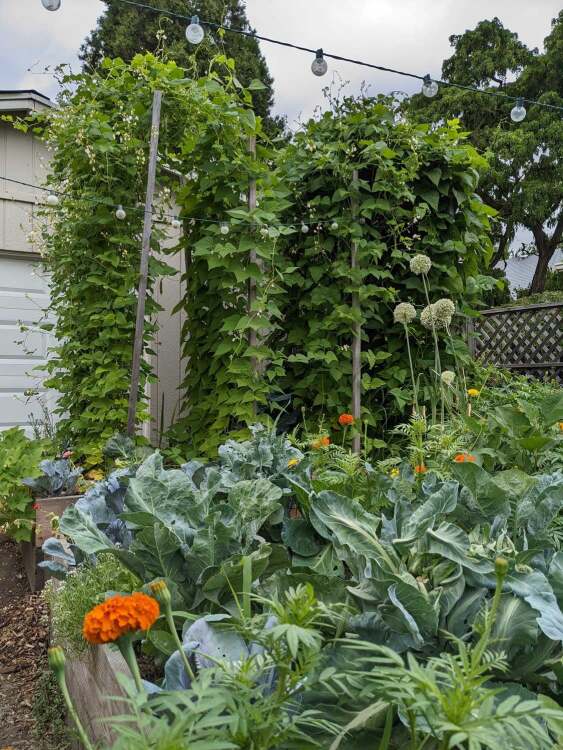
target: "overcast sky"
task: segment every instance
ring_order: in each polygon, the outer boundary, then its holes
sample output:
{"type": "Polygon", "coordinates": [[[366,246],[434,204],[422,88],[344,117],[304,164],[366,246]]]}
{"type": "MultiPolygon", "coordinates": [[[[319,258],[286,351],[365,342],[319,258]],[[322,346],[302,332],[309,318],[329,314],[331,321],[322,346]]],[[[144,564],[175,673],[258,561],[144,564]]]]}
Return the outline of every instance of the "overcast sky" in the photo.
{"type": "MultiPolygon", "coordinates": [[[[479,20],[497,16],[529,46],[541,48],[544,37],[549,33],[551,20],[561,9],[561,0],[246,0],[249,20],[259,33],[314,48],[323,47],[326,51],[420,74],[439,75],[442,60],[450,54],[448,37],[474,27],[479,20]]],[[[45,12],[39,0],[0,0],[0,89],[33,88],[53,97],[57,90],[52,77],[41,73],[46,67],[68,62],[78,71],[77,50],[104,7],[100,0],[63,0],[58,12],[45,12]]],[[[335,72],[350,84],[350,92],[357,91],[364,79],[369,85],[371,93],[399,90],[410,92],[420,87],[416,81],[343,63],[330,63],[329,75],[318,79],[310,73],[310,55],[262,42],[262,48],[274,79],[276,113],[289,115],[290,126],[299,116],[308,117],[323,99],[322,90],[335,72]]],[[[158,0],[149,3],[158,6],[158,0]]]]}

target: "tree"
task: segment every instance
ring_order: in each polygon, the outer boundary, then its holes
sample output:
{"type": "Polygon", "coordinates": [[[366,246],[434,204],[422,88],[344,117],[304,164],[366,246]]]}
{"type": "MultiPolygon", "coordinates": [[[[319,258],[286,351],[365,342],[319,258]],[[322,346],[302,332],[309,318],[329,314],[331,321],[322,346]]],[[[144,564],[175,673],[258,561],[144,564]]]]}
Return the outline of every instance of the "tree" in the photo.
{"type": "MultiPolygon", "coordinates": [[[[486,153],[490,166],[479,187],[481,198],[498,211],[493,264],[506,257],[518,227],[526,227],[532,234],[538,261],[531,287],[532,292],[543,291],[549,262],[563,238],[563,122],[561,110],[529,105],[525,121],[513,124],[510,117],[512,101],[450,86],[442,86],[436,99],[430,100],[419,94],[411,97],[406,106],[419,119],[437,122],[457,118],[470,133],[470,139],[479,150],[486,153]]],[[[552,29],[544,44],[544,51],[530,50],[496,18],[482,21],[473,29],[449,38],[455,52],[442,65],[442,79],[466,86],[476,86],[483,90],[538,100],[547,104],[563,106],[563,11],[552,22],[552,29]]]]}
{"type": "MultiPolygon", "coordinates": [[[[204,76],[208,71],[210,59],[222,51],[235,60],[237,76],[245,87],[258,78],[264,85],[265,89],[253,91],[254,111],[263,118],[268,129],[275,128],[276,122],[269,115],[273,100],[272,87],[273,81],[256,39],[236,34],[211,32],[206,34],[204,41],[195,49],[185,39],[185,25],[181,20],[148,10],[127,5],[117,0],[103,0],[108,7],[98,21],[97,26],[82,45],[79,56],[87,72],[97,69],[104,57],[119,57],[128,63],[137,52],[165,50],[168,58],[189,69],[195,64],[195,74],[204,76]]],[[[247,18],[243,0],[170,0],[159,0],[158,7],[187,16],[198,15],[203,19],[248,31],[252,30],[247,18]]]]}

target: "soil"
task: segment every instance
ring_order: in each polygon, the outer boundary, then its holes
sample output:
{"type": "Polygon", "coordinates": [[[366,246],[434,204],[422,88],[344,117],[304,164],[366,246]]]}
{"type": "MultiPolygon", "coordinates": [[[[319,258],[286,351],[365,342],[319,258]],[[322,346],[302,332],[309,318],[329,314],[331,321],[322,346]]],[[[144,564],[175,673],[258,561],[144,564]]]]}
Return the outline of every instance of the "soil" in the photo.
{"type": "Polygon", "coordinates": [[[40,594],[32,594],[29,590],[18,545],[0,534],[0,750],[36,750],[37,744],[32,737],[34,724],[32,709],[37,680],[46,667],[46,658],[48,642],[48,617],[47,606],[40,594]]]}

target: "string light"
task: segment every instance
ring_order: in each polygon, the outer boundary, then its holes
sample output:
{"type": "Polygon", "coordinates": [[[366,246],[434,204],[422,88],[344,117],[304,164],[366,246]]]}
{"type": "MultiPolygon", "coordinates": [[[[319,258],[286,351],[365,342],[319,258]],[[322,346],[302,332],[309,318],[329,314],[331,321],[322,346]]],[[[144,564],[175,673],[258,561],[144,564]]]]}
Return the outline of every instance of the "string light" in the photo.
{"type": "Polygon", "coordinates": [[[115,215],[117,219],[121,221],[125,219],[126,217],[126,213],[121,204],[116,208],[115,215]]]}
{"type": "Polygon", "coordinates": [[[59,205],[59,199],[57,195],[53,193],[51,193],[46,197],[46,202],[48,206],[55,207],[59,205]]]}
{"type": "Polygon", "coordinates": [[[176,229],[177,229],[181,228],[182,224],[182,222],[177,218],[179,217],[174,217],[171,221],[171,226],[176,229]]]}
{"type": "MultiPolygon", "coordinates": [[[[315,49],[258,34],[254,31],[237,28],[206,20],[205,25],[211,28],[248,37],[269,43],[304,52],[317,55],[317,52],[322,51],[322,57],[410,78],[424,82],[426,77],[418,74],[392,68],[315,49]]],[[[434,80],[432,83],[468,91],[485,96],[492,96],[499,97],[507,101],[517,101],[516,97],[502,91],[481,89],[475,86],[459,84],[452,81],[434,80]]],[[[189,16],[134,0],[114,0],[119,2],[151,12],[182,20],[190,20],[189,16]]],[[[523,99],[523,102],[558,111],[563,113],[563,106],[530,99],[523,99]]]]}
{"type": "Polygon", "coordinates": [[[187,41],[192,44],[197,45],[201,43],[204,37],[204,31],[202,27],[199,23],[199,19],[198,16],[192,16],[191,19],[190,24],[187,26],[185,34],[187,41]]]}
{"type": "Polygon", "coordinates": [[[423,95],[429,98],[436,96],[439,87],[437,82],[432,79],[429,74],[426,74],[423,79],[423,83],[422,90],[423,95]]]}
{"type": "Polygon", "coordinates": [[[303,234],[307,234],[309,231],[309,227],[304,222],[301,226],[301,231],[303,234]]]}
{"type": "Polygon", "coordinates": [[[311,69],[314,75],[319,77],[324,76],[327,72],[328,68],[328,64],[324,58],[322,49],[318,49],[315,54],[316,54],[315,58],[311,65],[311,69]]]}
{"type": "Polygon", "coordinates": [[[220,226],[220,233],[223,235],[228,235],[230,230],[228,224],[224,222],[222,222],[220,226]]]}
{"type": "Polygon", "coordinates": [[[43,6],[46,10],[51,11],[55,11],[59,9],[61,5],[61,0],[41,0],[43,6]]]}
{"type": "Polygon", "coordinates": [[[331,223],[330,228],[332,231],[336,231],[339,227],[338,222],[335,221],[331,223]]]}
{"type": "Polygon", "coordinates": [[[519,97],[516,102],[516,105],[512,109],[510,114],[512,122],[518,123],[524,120],[526,116],[527,112],[524,106],[524,102],[523,98],[519,97]]]}

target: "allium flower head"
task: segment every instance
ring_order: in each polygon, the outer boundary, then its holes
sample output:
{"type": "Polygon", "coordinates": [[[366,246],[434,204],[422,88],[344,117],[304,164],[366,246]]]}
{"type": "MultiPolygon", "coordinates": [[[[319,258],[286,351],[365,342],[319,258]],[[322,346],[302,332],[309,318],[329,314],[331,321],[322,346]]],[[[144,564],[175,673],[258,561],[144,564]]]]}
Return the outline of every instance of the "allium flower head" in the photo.
{"type": "Polygon", "coordinates": [[[440,327],[436,315],[435,310],[432,304],[425,307],[422,311],[420,317],[421,322],[423,326],[430,330],[434,328],[440,327]]]}
{"type": "Polygon", "coordinates": [[[86,614],[83,624],[83,636],[89,642],[95,644],[101,644],[115,641],[123,635],[140,630],[148,630],[159,616],[160,612],[159,604],[155,599],[139,591],[130,595],[117,595],[96,606],[86,614]]]}
{"type": "Polygon", "coordinates": [[[394,310],[394,321],[406,325],[416,318],[416,311],[414,307],[411,303],[404,302],[397,305],[394,310]]]}
{"type": "Polygon", "coordinates": [[[411,272],[417,275],[427,274],[429,271],[432,265],[431,259],[427,256],[423,254],[417,254],[411,258],[410,263],[410,268],[411,272]]]}
{"type": "Polygon", "coordinates": [[[437,320],[446,326],[450,325],[453,316],[455,312],[455,305],[451,299],[443,298],[435,302],[433,306],[437,320]]]}
{"type": "Polygon", "coordinates": [[[454,372],[449,370],[444,370],[441,374],[441,379],[444,384],[448,386],[452,386],[456,376],[454,372]]]}

